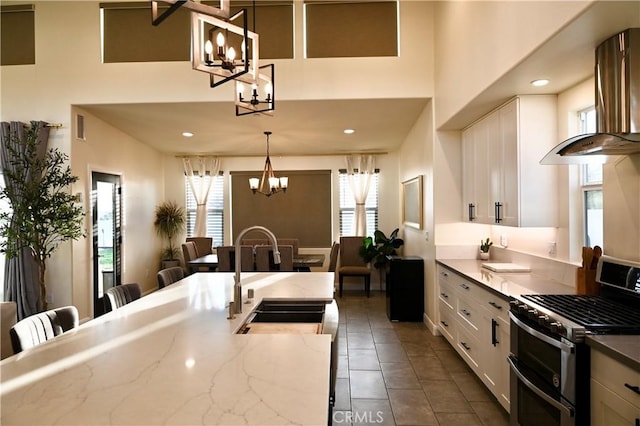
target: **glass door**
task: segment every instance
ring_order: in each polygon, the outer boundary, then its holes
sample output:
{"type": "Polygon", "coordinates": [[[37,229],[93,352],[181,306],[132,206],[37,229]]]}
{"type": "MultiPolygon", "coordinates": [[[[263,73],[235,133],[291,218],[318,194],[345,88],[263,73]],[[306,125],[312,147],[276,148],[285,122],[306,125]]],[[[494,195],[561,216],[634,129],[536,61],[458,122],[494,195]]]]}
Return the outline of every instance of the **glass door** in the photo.
{"type": "Polygon", "coordinates": [[[94,318],[104,314],[104,294],[106,290],[121,283],[121,193],[120,176],[96,172],[92,172],[92,215],[93,219],[92,228],[93,256],[93,286],[94,318]]]}

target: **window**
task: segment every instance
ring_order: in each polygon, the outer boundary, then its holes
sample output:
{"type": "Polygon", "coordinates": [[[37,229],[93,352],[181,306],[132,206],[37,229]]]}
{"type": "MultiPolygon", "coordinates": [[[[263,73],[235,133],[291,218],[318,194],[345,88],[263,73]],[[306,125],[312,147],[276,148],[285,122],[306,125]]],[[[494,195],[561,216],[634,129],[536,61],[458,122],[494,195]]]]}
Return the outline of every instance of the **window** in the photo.
{"type": "MultiPolygon", "coordinates": [[[[348,177],[346,170],[340,170],[339,179],[340,205],[339,221],[340,229],[340,236],[353,236],[355,233],[354,227],[355,203],[348,177]]],[[[378,227],[378,190],[379,174],[377,171],[372,177],[368,194],[365,204],[367,228],[367,233],[371,236],[378,227]]]]}
{"type": "Polygon", "coordinates": [[[305,58],[367,57],[381,57],[398,56],[398,1],[355,1],[351,0],[334,1],[304,0],[305,58]]]}
{"type": "MultiPolygon", "coordinates": [[[[602,185],[603,169],[602,164],[584,164],[581,170],[581,180],[583,196],[584,234],[584,245],[592,247],[596,245],[603,246],[603,198],[602,185]]],[[[579,112],[580,128],[580,133],[594,133],[596,129],[596,117],[595,110],[593,107],[579,112]]]]}
{"type": "MultiPolygon", "coordinates": [[[[223,245],[224,237],[224,215],[223,211],[224,207],[224,180],[222,174],[215,177],[210,189],[207,204],[207,237],[213,237],[213,246],[218,246],[223,245]]],[[[187,237],[193,236],[196,217],[196,202],[187,176],[185,176],[186,211],[187,215],[187,237]]],[[[195,185],[203,184],[207,185],[211,177],[207,175],[202,179],[195,179],[195,185]]]]}
{"type": "Polygon", "coordinates": [[[0,20],[2,24],[0,27],[0,65],[18,65],[35,64],[35,35],[34,12],[34,5],[14,5],[8,6],[4,5],[0,7],[0,20]]]}

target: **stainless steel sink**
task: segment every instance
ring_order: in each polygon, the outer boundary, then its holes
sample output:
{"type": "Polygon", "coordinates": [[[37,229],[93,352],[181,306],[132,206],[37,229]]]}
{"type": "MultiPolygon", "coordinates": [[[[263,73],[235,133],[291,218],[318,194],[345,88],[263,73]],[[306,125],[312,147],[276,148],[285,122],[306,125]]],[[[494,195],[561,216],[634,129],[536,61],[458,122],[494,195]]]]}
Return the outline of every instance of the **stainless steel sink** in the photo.
{"type": "Polygon", "coordinates": [[[325,302],[316,302],[304,300],[267,300],[260,303],[249,317],[246,323],[257,322],[301,323],[322,323],[325,311],[325,302]]]}

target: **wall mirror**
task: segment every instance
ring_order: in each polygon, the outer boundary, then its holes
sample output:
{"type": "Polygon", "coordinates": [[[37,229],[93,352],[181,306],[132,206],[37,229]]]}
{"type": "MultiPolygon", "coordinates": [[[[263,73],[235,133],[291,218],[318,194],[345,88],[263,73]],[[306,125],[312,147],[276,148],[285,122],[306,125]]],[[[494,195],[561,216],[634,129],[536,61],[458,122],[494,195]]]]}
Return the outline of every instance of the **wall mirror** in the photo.
{"type": "Polygon", "coordinates": [[[420,175],[412,179],[402,182],[403,206],[403,223],[408,226],[418,229],[423,229],[423,176],[420,175]]]}

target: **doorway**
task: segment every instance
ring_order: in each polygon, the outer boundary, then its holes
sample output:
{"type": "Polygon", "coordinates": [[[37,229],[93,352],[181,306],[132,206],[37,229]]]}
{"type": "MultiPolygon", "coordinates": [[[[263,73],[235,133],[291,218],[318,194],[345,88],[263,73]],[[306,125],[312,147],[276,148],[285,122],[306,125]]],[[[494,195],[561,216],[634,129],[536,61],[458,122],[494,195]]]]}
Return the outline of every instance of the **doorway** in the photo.
{"type": "Polygon", "coordinates": [[[107,290],[121,283],[121,245],[122,241],[121,230],[121,185],[120,176],[116,175],[97,172],[92,172],[92,232],[93,254],[93,294],[94,318],[104,314],[104,295],[107,290]]]}

